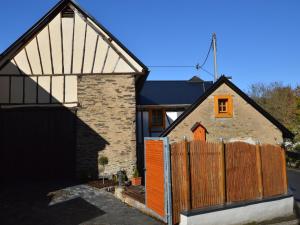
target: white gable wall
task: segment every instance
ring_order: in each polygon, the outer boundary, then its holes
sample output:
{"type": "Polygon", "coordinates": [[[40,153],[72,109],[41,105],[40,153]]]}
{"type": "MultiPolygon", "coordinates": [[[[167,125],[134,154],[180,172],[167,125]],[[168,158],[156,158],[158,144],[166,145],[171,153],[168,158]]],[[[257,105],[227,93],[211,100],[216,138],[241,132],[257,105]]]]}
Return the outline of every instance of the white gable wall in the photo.
{"type": "Polygon", "coordinates": [[[104,74],[111,74],[115,73],[122,74],[142,72],[142,67],[120,47],[99,27],[88,18],[87,19],[74,8],[75,14],[74,18],[63,18],[60,13],[47,25],[12,58],[0,71],[0,104],[39,104],[56,103],[63,104],[67,106],[73,106],[77,101],[77,83],[78,75],[104,74]],[[23,78],[24,74],[27,77],[23,78]]]}

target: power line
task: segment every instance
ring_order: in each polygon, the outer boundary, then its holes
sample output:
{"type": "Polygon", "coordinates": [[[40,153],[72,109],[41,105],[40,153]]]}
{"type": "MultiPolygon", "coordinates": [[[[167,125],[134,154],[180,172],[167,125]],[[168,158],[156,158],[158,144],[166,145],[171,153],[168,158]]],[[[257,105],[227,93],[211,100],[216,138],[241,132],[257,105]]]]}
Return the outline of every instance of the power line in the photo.
{"type": "Polygon", "coordinates": [[[203,71],[212,76],[214,76],[213,73],[212,73],[209,71],[199,66],[201,65],[197,64],[196,66],[182,65],[172,65],[166,66],[168,65],[162,66],[164,65],[156,66],[148,66],[146,67],[159,68],[195,68],[196,70],[200,70],[199,69],[203,71]]]}
{"type": "Polygon", "coordinates": [[[147,67],[158,68],[177,68],[175,67],[180,68],[195,68],[195,66],[180,65],[172,65],[168,66],[149,66],[147,67]]]}
{"type": "Polygon", "coordinates": [[[149,66],[147,67],[158,68],[195,68],[197,70],[201,69],[201,70],[214,77],[214,74],[207,70],[203,68],[207,61],[213,46],[213,41],[212,39],[208,50],[208,51],[204,60],[202,64],[200,65],[198,62],[195,66],[187,65],[159,65],[149,66]]]}
{"type": "Polygon", "coordinates": [[[214,74],[205,69],[201,67],[198,68],[202,70],[205,72],[214,77],[214,74]]]}
{"type": "MultiPolygon", "coordinates": [[[[201,65],[201,66],[198,67],[202,68],[203,68],[203,67],[207,61],[208,58],[210,54],[213,44],[213,40],[212,39],[209,47],[209,49],[205,58],[205,59],[201,65]]],[[[199,65],[198,63],[197,65],[199,65]]]]}

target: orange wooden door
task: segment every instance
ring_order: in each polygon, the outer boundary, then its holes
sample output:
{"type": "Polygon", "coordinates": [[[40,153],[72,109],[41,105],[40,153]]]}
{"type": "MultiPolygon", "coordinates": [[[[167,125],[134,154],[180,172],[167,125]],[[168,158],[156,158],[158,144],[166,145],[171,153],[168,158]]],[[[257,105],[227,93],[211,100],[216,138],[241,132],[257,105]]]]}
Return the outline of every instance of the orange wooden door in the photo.
{"type": "Polygon", "coordinates": [[[206,140],[206,131],[204,127],[200,126],[199,126],[193,131],[194,139],[195,140],[207,141],[206,140]]]}
{"type": "Polygon", "coordinates": [[[145,175],[146,181],[146,206],[151,209],[159,215],[164,218],[165,214],[165,199],[164,192],[165,194],[164,185],[164,145],[163,140],[145,140],[145,155],[146,177],[145,175]]]}

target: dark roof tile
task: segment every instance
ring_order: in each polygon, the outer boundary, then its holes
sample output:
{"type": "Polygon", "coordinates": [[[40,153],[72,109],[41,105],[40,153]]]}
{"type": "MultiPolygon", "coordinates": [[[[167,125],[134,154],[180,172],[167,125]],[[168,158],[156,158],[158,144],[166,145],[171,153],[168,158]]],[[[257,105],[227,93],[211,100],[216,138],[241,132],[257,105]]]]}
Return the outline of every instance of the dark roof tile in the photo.
{"type": "Polygon", "coordinates": [[[201,80],[197,82],[194,79],[193,82],[189,81],[146,81],[139,95],[138,102],[139,105],[175,105],[190,104],[194,103],[197,99],[205,93],[205,91],[211,87],[213,83],[212,81],[206,81],[202,82],[201,80]]]}

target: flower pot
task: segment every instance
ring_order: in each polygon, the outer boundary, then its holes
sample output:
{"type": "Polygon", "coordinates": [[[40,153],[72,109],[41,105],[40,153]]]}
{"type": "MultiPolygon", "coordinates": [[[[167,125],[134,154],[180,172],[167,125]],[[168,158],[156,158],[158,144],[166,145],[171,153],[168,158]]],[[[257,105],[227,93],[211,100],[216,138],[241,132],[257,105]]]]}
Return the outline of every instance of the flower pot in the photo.
{"type": "Polygon", "coordinates": [[[131,181],[133,186],[137,186],[141,185],[141,182],[142,178],[140,177],[134,177],[136,178],[132,178],[131,181]]]}

